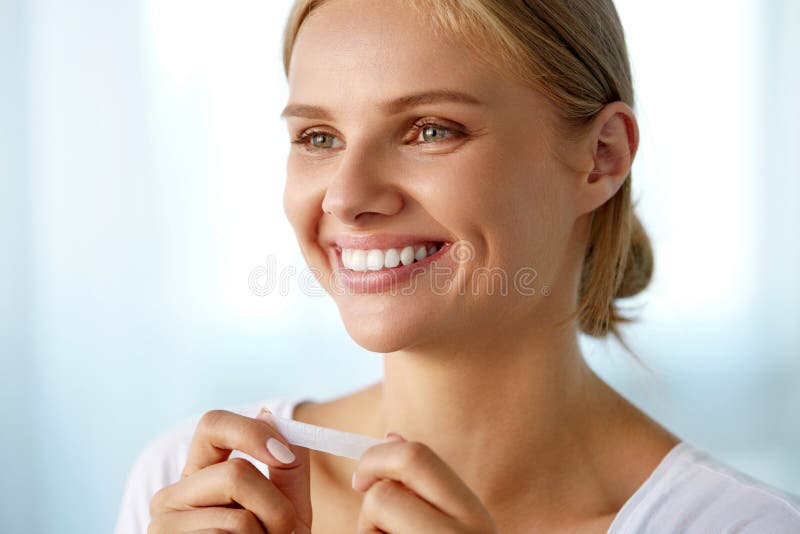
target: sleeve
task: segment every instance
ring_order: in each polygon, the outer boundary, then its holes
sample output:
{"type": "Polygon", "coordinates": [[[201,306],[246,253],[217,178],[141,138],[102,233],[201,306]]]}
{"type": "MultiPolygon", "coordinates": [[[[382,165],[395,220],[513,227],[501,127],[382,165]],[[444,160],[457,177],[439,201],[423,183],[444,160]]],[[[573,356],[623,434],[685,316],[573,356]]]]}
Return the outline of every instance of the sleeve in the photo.
{"type": "Polygon", "coordinates": [[[143,448],[130,470],[121,500],[114,534],[146,534],[150,520],[149,506],[152,496],[162,488],[178,481],[187,457],[193,431],[198,421],[197,416],[179,424],[153,439],[143,448]]]}
{"type": "Polygon", "coordinates": [[[776,534],[796,534],[800,533],[800,500],[795,499],[791,500],[777,500],[770,506],[765,506],[763,510],[749,518],[739,523],[732,526],[730,531],[745,534],[761,534],[765,533],[776,534]]]}
{"type": "Polygon", "coordinates": [[[620,532],[645,532],[649,533],[678,532],[689,534],[723,533],[738,534],[800,534],[800,507],[794,495],[716,461],[712,462],[696,462],[677,479],[672,479],[654,492],[652,504],[638,511],[638,522],[620,532]]]}

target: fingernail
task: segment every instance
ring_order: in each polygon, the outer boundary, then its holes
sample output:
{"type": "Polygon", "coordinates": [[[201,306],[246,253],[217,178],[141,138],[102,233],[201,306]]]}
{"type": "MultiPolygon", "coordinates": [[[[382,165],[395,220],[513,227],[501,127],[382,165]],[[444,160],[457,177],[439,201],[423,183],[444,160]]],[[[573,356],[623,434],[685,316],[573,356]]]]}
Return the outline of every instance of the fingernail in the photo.
{"type": "Polygon", "coordinates": [[[256,419],[267,422],[270,422],[270,416],[272,416],[272,412],[267,409],[263,407],[262,407],[259,412],[255,417],[256,419]]]}
{"type": "Polygon", "coordinates": [[[390,431],[386,433],[384,440],[385,441],[403,442],[407,441],[406,439],[397,433],[390,431]]]}
{"type": "Polygon", "coordinates": [[[295,461],[295,456],[288,447],[278,440],[272,437],[267,440],[267,448],[274,458],[285,464],[289,464],[295,461]]]}
{"type": "Polygon", "coordinates": [[[355,488],[356,478],[356,472],[354,472],[352,478],[351,485],[353,489],[357,489],[355,488]]]}

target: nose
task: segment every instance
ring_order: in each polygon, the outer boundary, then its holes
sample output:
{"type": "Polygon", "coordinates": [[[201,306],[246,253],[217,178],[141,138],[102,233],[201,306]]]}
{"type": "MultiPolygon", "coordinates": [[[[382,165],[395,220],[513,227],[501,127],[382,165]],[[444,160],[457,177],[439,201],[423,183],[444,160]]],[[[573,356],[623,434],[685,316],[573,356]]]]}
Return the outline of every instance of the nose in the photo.
{"type": "Polygon", "coordinates": [[[350,225],[361,223],[380,215],[388,216],[398,213],[403,207],[402,193],[392,186],[388,178],[389,169],[382,167],[387,174],[383,175],[377,169],[381,167],[374,156],[372,158],[363,152],[352,151],[340,158],[340,163],[328,181],[322,204],[323,212],[333,215],[343,223],[350,225]]]}

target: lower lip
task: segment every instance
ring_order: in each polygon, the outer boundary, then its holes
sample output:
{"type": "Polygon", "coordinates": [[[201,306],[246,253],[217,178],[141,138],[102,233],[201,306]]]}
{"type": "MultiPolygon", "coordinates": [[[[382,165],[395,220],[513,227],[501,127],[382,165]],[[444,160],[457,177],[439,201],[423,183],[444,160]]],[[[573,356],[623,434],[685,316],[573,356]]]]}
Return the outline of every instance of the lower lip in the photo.
{"type": "Polygon", "coordinates": [[[349,293],[373,293],[395,291],[399,285],[408,281],[414,276],[426,272],[434,263],[438,266],[449,260],[449,250],[453,243],[446,243],[433,255],[407,265],[399,266],[394,268],[375,271],[357,271],[344,268],[341,259],[341,251],[337,250],[336,255],[339,266],[335,274],[349,293]]]}

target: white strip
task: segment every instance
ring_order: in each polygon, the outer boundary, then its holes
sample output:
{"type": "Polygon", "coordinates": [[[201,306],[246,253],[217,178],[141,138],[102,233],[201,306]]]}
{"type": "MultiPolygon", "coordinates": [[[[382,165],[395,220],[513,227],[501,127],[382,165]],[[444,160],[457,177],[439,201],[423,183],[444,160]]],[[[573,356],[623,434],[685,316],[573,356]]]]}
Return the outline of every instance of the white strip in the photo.
{"type": "Polygon", "coordinates": [[[292,444],[336,455],[358,460],[366,449],[378,444],[387,442],[363,435],[351,433],[280,417],[273,414],[261,413],[260,417],[274,425],[285,439],[292,444]]]}

